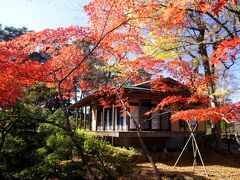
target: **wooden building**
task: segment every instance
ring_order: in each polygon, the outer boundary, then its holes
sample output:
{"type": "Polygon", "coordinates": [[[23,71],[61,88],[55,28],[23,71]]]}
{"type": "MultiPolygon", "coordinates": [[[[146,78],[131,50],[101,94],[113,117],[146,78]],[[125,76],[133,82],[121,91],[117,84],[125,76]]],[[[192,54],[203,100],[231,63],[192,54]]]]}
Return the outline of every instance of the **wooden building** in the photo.
{"type": "MultiPolygon", "coordinates": [[[[148,148],[154,150],[160,150],[165,148],[170,149],[178,149],[182,148],[186,139],[190,134],[186,124],[184,121],[171,122],[170,119],[171,113],[165,113],[164,115],[162,111],[157,111],[148,116],[144,113],[155,107],[162,99],[170,94],[179,94],[188,96],[189,92],[186,90],[176,91],[176,90],[164,92],[154,92],[150,90],[150,82],[148,81],[136,85],[124,87],[124,96],[128,97],[131,107],[130,113],[135,120],[140,124],[141,124],[142,130],[141,134],[148,148]],[[152,120],[145,121],[150,118],[152,120]],[[159,117],[158,114],[162,114],[159,117]]],[[[104,137],[108,140],[112,142],[113,145],[138,147],[139,143],[137,137],[136,129],[133,123],[125,113],[121,113],[120,108],[113,105],[111,108],[105,108],[101,106],[94,92],[69,107],[69,109],[77,109],[80,114],[79,124],[84,129],[96,132],[99,135],[104,137]]],[[[205,123],[200,121],[196,130],[196,134],[204,134],[206,130],[205,123]]],[[[178,82],[170,78],[165,78],[164,81],[169,87],[174,87],[179,85],[178,82]]]]}

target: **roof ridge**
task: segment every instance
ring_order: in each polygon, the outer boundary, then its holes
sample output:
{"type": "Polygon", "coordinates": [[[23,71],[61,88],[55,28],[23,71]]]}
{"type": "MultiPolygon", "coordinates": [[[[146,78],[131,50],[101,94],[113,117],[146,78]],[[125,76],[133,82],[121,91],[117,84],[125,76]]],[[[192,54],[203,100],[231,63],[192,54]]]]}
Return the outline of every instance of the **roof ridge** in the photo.
{"type": "Polygon", "coordinates": [[[137,84],[131,85],[135,87],[138,86],[148,83],[152,82],[150,81],[152,80],[147,80],[149,81],[145,81],[137,84]]]}

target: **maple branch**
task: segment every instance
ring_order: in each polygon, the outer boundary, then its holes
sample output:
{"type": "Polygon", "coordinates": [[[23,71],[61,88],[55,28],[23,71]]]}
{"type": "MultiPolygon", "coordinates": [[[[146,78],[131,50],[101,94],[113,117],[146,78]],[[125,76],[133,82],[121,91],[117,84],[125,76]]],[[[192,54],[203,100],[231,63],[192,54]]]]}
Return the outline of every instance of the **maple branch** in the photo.
{"type": "Polygon", "coordinates": [[[226,29],[226,31],[229,35],[232,39],[233,38],[235,37],[229,29],[222,23],[210,13],[208,12],[205,13],[210,17],[217,23],[222,26],[225,31],[226,29]]]}
{"type": "Polygon", "coordinates": [[[114,31],[119,28],[123,25],[127,23],[127,22],[131,20],[132,19],[128,19],[124,21],[117,26],[115,27],[109,31],[98,40],[96,44],[92,49],[93,50],[89,51],[85,57],[71,70],[60,80],[58,84],[59,84],[59,86],[61,85],[63,81],[67,79],[75,70],[79,68],[84,61],[96,50],[94,49],[97,49],[100,44],[105,37],[114,31]]]}
{"type": "Polygon", "coordinates": [[[127,22],[128,25],[142,30],[147,30],[148,31],[150,29],[145,28],[135,25],[128,23],[127,22]]]}
{"type": "MultiPolygon", "coordinates": [[[[210,13],[208,12],[204,12],[200,10],[190,8],[186,8],[182,9],[184,8],[178,8],[181,10],[185,10],[191,12],[198,12],[200,14],[205,14],[207,15],[223,28],[229,35],[232,39],[233,38],[235,37],[231,31],[221,22],[210,13]]],[[[240,11],[236,11],[229,8],[227,8],[228,10],[239,15],[240,13],[240,11]]],[[[166,8],[168,6],[164,4],[162,4],[164,3],[159,3],[161,6],[166,8]]]]}
{"type": "Polygon", "coordinates": [[[221,22],[210,13],[208,12],[204,12],[200,10],[190,8],[186,8],[185,10],[191,12],[197,12],[201,14],[206,14],[207,15],[223,28],[229,35],[232,39],[233,38],[235,37],[229,29],[221,22]]]}
{"type": "Polygon", "coordinates": [[[231,9],[227,6],[225,6],[226,9],[233,13],[238,15],[239,18],[240,15],[240,11],[239,10],[235,10],[231,9]]]}
{"type": "Polygon", "coordinates": [[[223,73],[223,77],[225,77],[225,75],[226,71],[230,69],[232,65],[233,66],[235,63],[236,62],[231,59],[231,63],[232,64],[228,65],[221,59],[220,60],[223,65],[224,65],[225,69],[223,73]]]}
{"type": "MultiPolygon", "coordinates": [[[[33,77],[27,73],[23,73],[23,71],[20,71],[18,67],[16,66],[14,66],[19,74],[20,75],[23,77],[28,78],[32,80],[38,81],[42,81],[38,79],[33,77]]],[[[53,81],[45,79],[44,82],[53,83],[56,81],[53,81]]]]}
{"type": "Polygon", "coordinates": [[[114,0],[112,5],[111,5],[110,9],[107,14],[106,19],[104,23],[104,24],[101,36],[100,35],[100,40],[103,36],[104,32],[107,25],[107,23],[109,19],[110,14],[113,7],[116,2],[116,0],[114,0]]]}

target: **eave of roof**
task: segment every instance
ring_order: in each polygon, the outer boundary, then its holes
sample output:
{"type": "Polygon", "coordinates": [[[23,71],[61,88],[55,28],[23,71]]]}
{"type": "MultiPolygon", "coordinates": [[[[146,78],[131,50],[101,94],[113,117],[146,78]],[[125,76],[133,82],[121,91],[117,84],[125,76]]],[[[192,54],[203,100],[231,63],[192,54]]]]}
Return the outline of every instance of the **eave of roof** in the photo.
{"type": "Polygon", "coordinates": [[[132,86],[127,86],[122,88],[125,88],[123,89],[137,90],[148,91],[152,91],[148,88],[145,88],[132,86]]]}
{"type": "Polygon", "coordinates": [[[151,82],[151,80],[147,80],[149,81],[145,81],[141,83],[135,84],[132,86],[135,87],[147,84],[151,82]]]}
{"type": "MultiPolygon", "coordinates": [[[[77,109],[75,108],[86,106],[91,104],[93,100],[96,100],[95,93],[99,91],[95,90],[91,92],[91,94],[85,97],[79,101],[69,106],[68,109],[77,109]]],[[[152,92],[151,89],[142,87],[137,87],[148,83],[150,83],[150,81],[146,81],[144,82],[130,86],[124,86],[122,87],[126,90],[130,90],[146,92],[152,92]]],[[[168,77],[163,79],[166,81],[168,81],[175,84],[180,84],[179,82],[171,78],[168,77]]],[[[189,93],[179,92],[162,92],[160,93],[166,94],[171,93],[182,94],[189,95],[189,93]]],[[[159,93],[161,92],[153,91],[155,93],[159,93]]]]}
{"type": "Polygon", "coordinates": [[[89,105],[94,98],[94,94],[95,93],[91,94],[85,97],[79,101],[69,106],[68,109],[76,109],[76,108],[84,106],[89,105]]]}

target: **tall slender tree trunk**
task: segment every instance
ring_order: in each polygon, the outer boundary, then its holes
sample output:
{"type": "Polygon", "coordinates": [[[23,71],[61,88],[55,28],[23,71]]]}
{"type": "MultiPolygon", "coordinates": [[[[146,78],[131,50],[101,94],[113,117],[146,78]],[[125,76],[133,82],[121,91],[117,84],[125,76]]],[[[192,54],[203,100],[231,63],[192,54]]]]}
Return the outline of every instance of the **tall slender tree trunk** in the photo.
{"type": "Polygon", "coordinates": [[[220,121],[216,123],[215,126],[215,141],[216,139],[215,150],[218,152],[222,152],[223,148],[223,144],[221,136],[222,131],[221,126],[221,121],[220,121]]]}
{"type": "Polygon", "coordinates": [[[65,108],[64,110],[66,118],[66,124],[68,131],[68,133],[76,148],[82,160],[83,165],[86,171],[89,178],[92,179],[98,179],[97,177],[90,167],[88,163],[88,161],[85,154],[83,149],[80,143],[77,139],[77,138],[72,130],[70,123],[70,120],[68,116],[67,111],[65,108]]]}
{"type": "Polygon", "coordinates": [[[86,171],[89,178],[94,180],[99,178],[97,178],[97,177],[90,167],[88,163],[88,161],[85,154],[84,153],[83,149],[82,148],[82,147],[78,141],[76,137],[72,131],[71,132],[70,130],[69,135],[71,138],[71,139],[73,142],[82,160],[84,168],[86,171]]]}
{"type": "MultiPolygon", "coordinates": [[[[208,54],[207,52],[207,48],[205,44],[201,44],[204,42],[204,38],[205,34],[206,26],[201,24],[197,24],[199,25],[199,34],[198,39],[197,39],[200,45],[199,46],[199,53],[201,54],[203,66],[204,68],[205,77],[210,77],[210,78],[209,82],[208,83],[209,93],[212,99],[211,98],[211,102],[210,106],[213,107],[218,107],[218,104],[216,98],[213,94],[214,94],[216,90],[216,86],[215,82],[211,77],[212,77],[215,75],[215,67],[213,64],[211,67],[209,60],[208,54]]],[[[215,150],[221,153],[223,146],[221,138],[221,123],[220,121],[215,124],[214,132],[211,133],[214,133],[215,141],[215,150]]]]}
{"type": "Polygon", "coordinates": [[[63,100],[61,88],[60,85],[61,85],[60,83],[58,87],[59,93],[59,98],[61,102],[61,107],[64,113],[66,122],[66,126],[67,132],[69,135],[77,150],[80,157],[81,157],[84,169],[85,169],[88,176],[88,178],[93,180],[98,179],[94,172],[92,170],[88,163],[88,161],[84,152],[84,150],[77,138],[72,129],[68,112],[67,108],[66,108],[63,100]]]}
{"type": "Polygon", "coordinates": [[[139,142],[142,148],[145,155],[146,155],[152,166],[156,176],[158,180],[162,179],[161,178],[161,176],[159,170],[158,170],[156,165],[152,158],[152,157],[149,152],[145,144],[141,135],[141,128],[140,128],[138,123],[137,122],[132,116],[128,109],[126,108],[125,104],[122,99],[119,93],[117,91],[117,95],[122,105],[124,110],[132,121],[133,122],[136,129],[139,142]]]}

